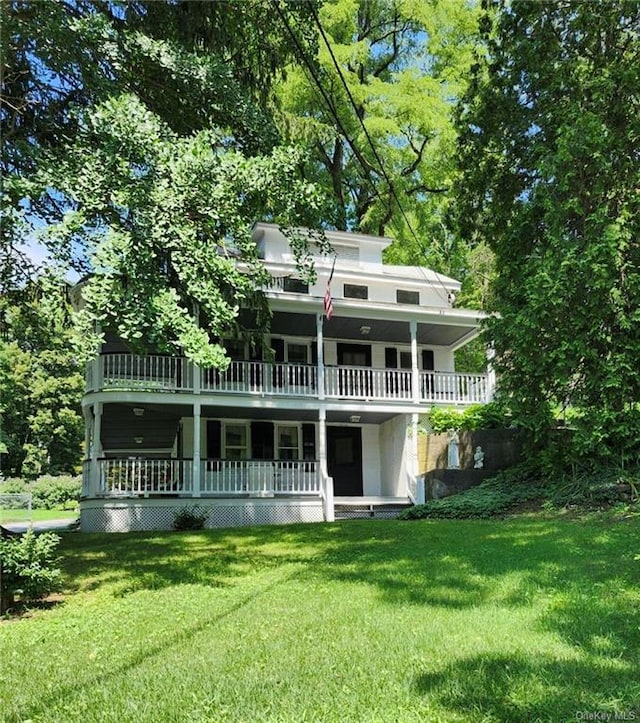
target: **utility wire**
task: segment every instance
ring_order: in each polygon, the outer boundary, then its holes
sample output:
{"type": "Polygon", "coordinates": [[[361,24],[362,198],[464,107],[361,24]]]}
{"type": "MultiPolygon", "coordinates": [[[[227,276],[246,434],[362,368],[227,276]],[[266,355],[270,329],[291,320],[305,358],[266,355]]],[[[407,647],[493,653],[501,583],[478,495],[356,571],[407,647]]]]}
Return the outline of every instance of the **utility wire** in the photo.
{"type": "MultiPolygon", "coordinates": [[[[376,148],[372,138],[361,116],[358,111],[356,103],[326,34],[314,6],[311,3],[310,8],[312,16],[328,50],[335,68],[349,99],[351,105],[364,133],[382,174],[410,232],[419,247],[420,242],[401,203],[393,183],[376,148]]],[[[444,299],[449,301],[449,291],[444,284],[438,272],[434,272],[444,292],[444,299]]],[[[438,294],[442,294],[428,278],[422,267],[418,266],[424,278],[438,294]]],[[[376,191],[376,195],[383,201],[382,196],[376,191]]],[[[349,145],[353,148],[351,141],[349,145]]]]}

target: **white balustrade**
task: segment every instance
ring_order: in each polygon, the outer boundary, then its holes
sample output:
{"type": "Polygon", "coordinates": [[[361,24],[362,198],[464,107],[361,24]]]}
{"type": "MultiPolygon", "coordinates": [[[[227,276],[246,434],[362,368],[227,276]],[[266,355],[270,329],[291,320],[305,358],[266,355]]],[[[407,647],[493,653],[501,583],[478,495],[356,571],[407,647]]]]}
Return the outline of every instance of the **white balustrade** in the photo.
{"type": "Polygon", "coordinates": [[[98,459],[100,478],[100,488],[99,493],[105,496],[145,496],[150,494],[157,495],[173,495],[182,493],[191,494],[192,486],[191,461],[175,459],[117,458],[98,459]]]}
{"type": "Polygon", "coordinates": [[[488,396],[487,374],[448,373],[442,372],[420,372],[420,381],[421,401],[458,404],[479,403],[485,403],[489,400],[488,396]]]}
{"type": "MultiPolygon", "coordinates": [[[[247,361],[232,361],[226,371],[211,369],[194,370],[193,365],[183,358],[166,356],[140,356],[118,353],[99,356],[99,380],[90,363],[87,370],[87,390],[113,389],[141,391],[194,391],[194,373],[200,374],[202,393],[227,393],[269,396],[317,396],[317,367],[312,365],[247,361]]],[[[326,366],[324,370],[325,396],[331,398],[413,403],[412,370],[346,366],[326,366]]],[[[420,402],[463,404],[488,402],[490,393],[487,375],[448,372],[420,371],[419,376],[420,402]]]]}
{"type": "Polygon", "coordinates": [[[207,391],[244,393],[266,395],[316,395],[317,373],[316,367],[308,365],[279,363],[271,364],[255,361],[232,361],[227,370],[223,372],[213,369],[203,371],[202,390],[207,391]]]}
{"type": "Polygon", "coordinates": [[[159,390],[166,391],[189,390],[193,389],[193,367],[184,358],[178,357],[153,355],[143,356],[118,353],[101,355],[100,360],[102,383],[102,388],[111,388],[155,391],[159,390]]]}
{"type": "Polygon", "coordinates": [[[201,477],[201,493],[206,494],[226,496],[241,495],[268,496],[286,494],[298,495],[305,494],[319,495],[320,491],[318,471],[319,465],[315,460],[296,461],[268,460],[207,460],[202,462],[201,477]]]}
{"type": "Polygon", "coordinates": [[[334,398],[400,401],[410,401],[412,397],[411,370],[385,369],[376,369],[368,367],[325,367],[325,396],[334,398]]]}

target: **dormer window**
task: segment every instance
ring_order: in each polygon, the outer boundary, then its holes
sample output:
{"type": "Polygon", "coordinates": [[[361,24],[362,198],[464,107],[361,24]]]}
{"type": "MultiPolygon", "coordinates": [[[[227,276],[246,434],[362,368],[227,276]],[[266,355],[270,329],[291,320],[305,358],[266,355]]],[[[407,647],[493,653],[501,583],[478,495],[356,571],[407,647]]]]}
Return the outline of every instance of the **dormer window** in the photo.
{"type": "Polygon", "coordinates": [[[397,289],[396,294],[397,303],[417,305],[420,305],[419,291],[412,291],[400,289],[397,289]]]}
{"type": "Polygon", "coordinates": [[[363,285],[348,284],[344,284],[343,292],[344,298],[360,299],[364,300],[368,299],[368,287],[363,285]]]}

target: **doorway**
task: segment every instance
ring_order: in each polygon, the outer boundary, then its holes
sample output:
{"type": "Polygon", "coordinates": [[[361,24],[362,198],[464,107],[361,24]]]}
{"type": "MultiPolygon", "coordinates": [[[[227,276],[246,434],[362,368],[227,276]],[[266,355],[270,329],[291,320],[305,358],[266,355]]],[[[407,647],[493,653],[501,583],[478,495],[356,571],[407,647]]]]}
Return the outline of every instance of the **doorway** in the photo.
{"type": "Polygon", "coordinates": [[[362,441],[361,427],[338,427],[328,426],[327,431],[327,462],[329,476],[333,477],[334,496],[363,496],[362,441]]]}

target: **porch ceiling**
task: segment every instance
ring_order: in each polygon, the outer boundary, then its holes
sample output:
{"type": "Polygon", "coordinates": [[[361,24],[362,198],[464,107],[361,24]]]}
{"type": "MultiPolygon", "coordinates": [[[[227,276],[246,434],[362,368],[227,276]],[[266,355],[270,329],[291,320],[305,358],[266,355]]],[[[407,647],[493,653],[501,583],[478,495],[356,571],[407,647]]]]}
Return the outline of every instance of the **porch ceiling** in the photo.
{"type": "MultiPolygon", "coordinates": [[[[324,334],[327,338],[365,342],[370,341],[397,344],[410,344],[409,321],[383,320],[376,318],[357,318],[334,316],[330,320],[324,322],[324,334]],[[366,336],[361,333],[362,326],[369,327],[370,331],[366,336]]],[[[475,329],[475,324],[453,325],[425,323],[417,323],[417,342],[421,345],[450,346],[455,344],[475,329]]],[[[309,314],[286,312],[275,312],[272,322],[272,334],[316,337],[316,317],[309,314]]]]}

